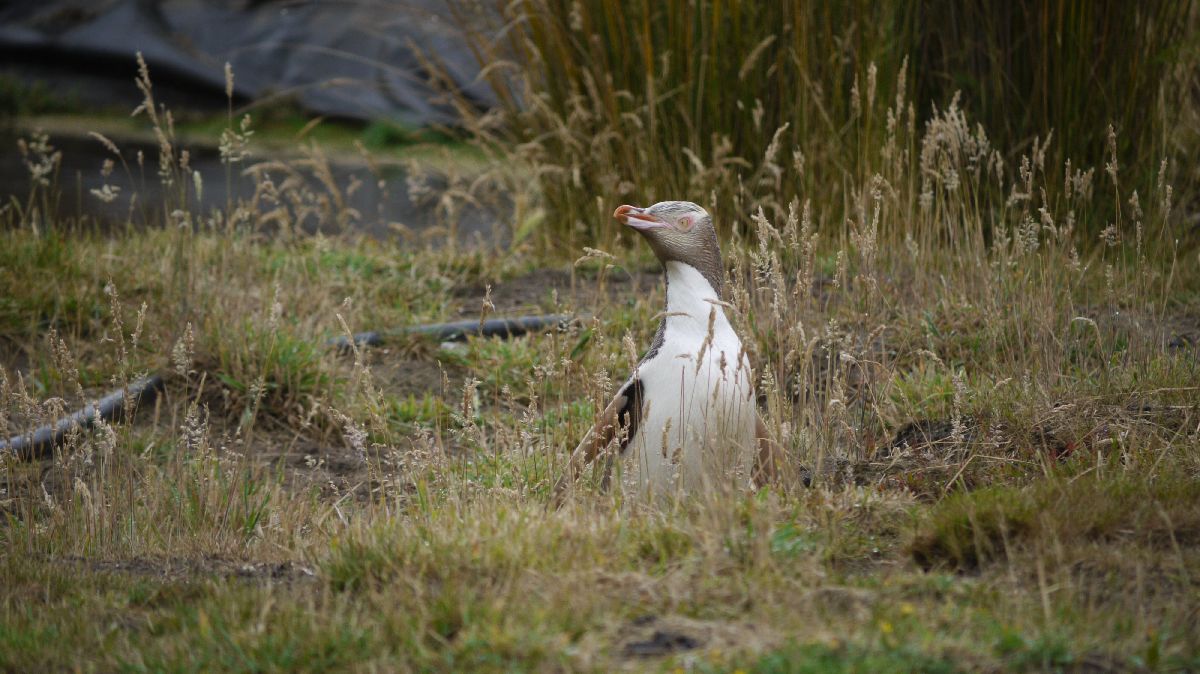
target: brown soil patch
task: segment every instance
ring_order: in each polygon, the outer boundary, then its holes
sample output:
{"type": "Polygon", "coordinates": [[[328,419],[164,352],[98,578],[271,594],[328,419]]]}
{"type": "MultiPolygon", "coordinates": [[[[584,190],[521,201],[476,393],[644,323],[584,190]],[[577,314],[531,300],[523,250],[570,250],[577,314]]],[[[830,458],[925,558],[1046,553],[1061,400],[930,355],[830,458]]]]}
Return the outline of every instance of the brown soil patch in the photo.
{"type": "Polygon", "coordinates": [[[435,356],[409,352],[405,353],[405,348],[395,349],[384,347],[363,350],[364,361],[371,373],[373,383],[387,395],[402,397],[413,395],[419,398],[426,394],[430,394],[445,397],[452,394],[460,385],[466,373],[461,366],[438,360],[435,356]]]}
{"type": "Polygon", "coordinates": [[[175,557],[139,557],[117,560],[96,560],[77,557],[52,558],[53,563],[78,567],[93,573],[111,573],[147,577],[165,581],[180,581],[206,577],[240,579],[255,581],[279,581],[292,582],[312,580],[316,578],[315,569],[295,561],[271,562],[259,562],[206,556],[193,558],[175,557]]]}
{"type": "MultiPolygon", "coordinates": [[[[610,269],[601,278],[593,271],[577,270],[573,276],[570,270],[558,269],[541,269],[510,279],[492,283],[491,300],[496,309],[491,314],[507,316],[558,312],[565,307],[585,311],[604,300],[635,296],[662,286],[661,273],[655,269],[627,271],[623,269],[610,269]],[[556,292],[560,306],[556,308],[554,300],[556,292]]],[[[482,283],[462,287],[454,294],[460,301],[457,311],[460,316],[474,316],[480,313],[487,284],[482,283]]]]}

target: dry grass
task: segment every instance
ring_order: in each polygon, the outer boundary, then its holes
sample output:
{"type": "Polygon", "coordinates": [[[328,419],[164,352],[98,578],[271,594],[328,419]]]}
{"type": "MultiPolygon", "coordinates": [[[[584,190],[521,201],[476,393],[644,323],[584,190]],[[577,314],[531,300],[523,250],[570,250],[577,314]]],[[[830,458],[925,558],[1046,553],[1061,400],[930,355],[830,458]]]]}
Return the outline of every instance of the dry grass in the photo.
{"type": "MultiPolygon", "coordinates": [[[[28,143],[33,189],[5,207],[0,243],[0,432],[27,428],[92,393],[154,369],[171,373],[165,398],[124,421],[75,435],[51,460],[28,465],[6,457],[0,471],[0,668],[19,670],[471,670],[912,671],[1197,668],[1196,583],[1200,575],[1200,362],[1200,263],[1178,231],[1168,176],[1149,193],[1124,189],[1117,159],[1099,168],[1050,166],[1040,151],[1007,163],[954,105],[921,130],[896,124],[877,145],[851,145],[846,157],[869,157],[866,173],[846,173],[844,192],[721,206],[747,220],[726,248],[736,323],[753,355],[761,406],[788,456],[780,481],[764,491],[655,511],[587,487],[561,511],[547,509],[550,486],[578,437],[648,343],[663,295],[642,282],[645,250],[589,255],[572,267],[519,246],[501,252],[304,235],[296,223],[310,217],[348,230],[358,216],[338,204],[338,187],[285,178],[292,169],[322,174],[320,160],[262,171],[259,195],[215,213],[197,213],[166,113],[147,100],[162,147],[160,179],[179,189],[173,209],[131,216],[165,226],[101,233],[55,216],[54,149],[28,143]],[[334,334],[529,306],[596,316],[568,330],[509,341],[475,339],[458,348],[401,338],[383,350],[340,354],[321,345],[334,334]],[[1081,237],[1078,224],[1104,203],[1117,215],[1102,242],[1081,237]]],[[[774,176],[770,152],[760,168],[716,167],[727,181],[774,176]]],[[[499,183],[459,177],[457,197],[481,199],[499,183]]],[[[249,129],[232,119],[226,141],[233,171],[249,129]]]]}

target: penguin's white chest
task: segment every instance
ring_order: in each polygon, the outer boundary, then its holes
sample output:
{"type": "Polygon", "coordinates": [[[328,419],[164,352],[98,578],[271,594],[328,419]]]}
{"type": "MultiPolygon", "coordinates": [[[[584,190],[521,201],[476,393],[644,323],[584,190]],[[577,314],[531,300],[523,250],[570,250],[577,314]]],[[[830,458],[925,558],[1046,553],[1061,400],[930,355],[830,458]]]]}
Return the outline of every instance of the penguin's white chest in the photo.
{"type": "Polygon", "coordinates": [[[754,454],[756,417],[752,373],[741,343],[720,305],[712,302],[718,295],[705,278],[692,267],[678,262],[668,262],[668,313],[663,342],[654,356],[642,362],[636,375],[642,384],[644,410],[638,430],[630,440],[624,467],[624,484],[643,493],[660,495],[716,488],[739,488],[748,482],[754,454]]]}

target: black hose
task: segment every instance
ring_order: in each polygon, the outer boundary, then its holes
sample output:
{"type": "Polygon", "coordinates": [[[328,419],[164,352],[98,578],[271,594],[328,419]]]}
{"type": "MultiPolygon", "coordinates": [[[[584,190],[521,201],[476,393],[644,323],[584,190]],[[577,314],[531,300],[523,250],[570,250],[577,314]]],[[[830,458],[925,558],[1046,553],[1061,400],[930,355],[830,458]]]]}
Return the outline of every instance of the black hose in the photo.
{"type": "Polygon", "coordinates": [[[481,322],[477,320],[467,320],[445,323],[413,326],[395,331],[358,333],[351,336],[342,336],[329,340],[327,344],[343,349],[348,349],[351,343],[362,346],[377,346],[384,342],[387,337],[398,334],[417,334],[424,335],[444,341],[464,341],[468,335],[511,337],[521,336],[530,332],[553,327],[564,327],[573,319],[569,315],[537,315],[514,318],[503,318],[489,319],[481,322]]]}
{"type": "MultiPolygon", "coordinates": [[[[111,393],[51,425],[42,426],[29,433],[14,436],[5,441],[0,441],[0,453],[11,452],[23,460],[39,459],[50,454],[74,428],[92,428],[98,419],[109,421],[116,419],[123,413],[127,396],[131,397],[135,406],[152,402],[165,385],[162,375],[153,375],[136,380],[126,387],[111,393]]],[[[423,334],[445,341],[463,341],[469,335],[514,337],[550,327],[562,327],[570,322],[571,317],[563,315],[543,315],[512,318],[499,318],[482,321],[468,320],[447,323],[420,325],[393,331],[360,333],[328,340],[325,344],[347,350],[352,343],[363,346],[377,346],[392,334],[423,334]]]]}
{"type": "Polygon", "coordinates": [[[34,460],[50,454],[55,446],[62,444],[66,436],[75,428],[91,428],[100,419],[110,421],[120,417],[124,412],[126,396],[130,397],[136,405],[152,402],[164,385],[164,380],[159,374],[134,380],[129,386],[113,392],[61,419],[56,424],[43,426],[30,433],[11,437],[5,442],[0,442],[0,452],[9,451],[24,460],[34,460]]]}

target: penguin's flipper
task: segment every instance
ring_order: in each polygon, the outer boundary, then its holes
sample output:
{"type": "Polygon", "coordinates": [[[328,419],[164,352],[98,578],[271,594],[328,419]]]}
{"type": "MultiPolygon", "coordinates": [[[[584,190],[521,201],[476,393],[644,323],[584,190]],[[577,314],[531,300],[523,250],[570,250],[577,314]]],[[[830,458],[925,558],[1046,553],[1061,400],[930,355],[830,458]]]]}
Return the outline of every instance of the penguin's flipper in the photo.
{"type": "Polygon", "coordinates": [[[561,505],[569,488],[589,464],[616,439],[622,452],[636,432],[643,412],[643,383],[635,376],[623,385],[614,398],[597,417],[594,423],[572,454],[564,474],[555,485],[552,495],[553,506],[557,508],[561,505]]]}

